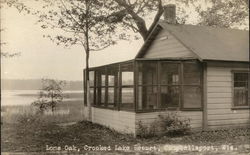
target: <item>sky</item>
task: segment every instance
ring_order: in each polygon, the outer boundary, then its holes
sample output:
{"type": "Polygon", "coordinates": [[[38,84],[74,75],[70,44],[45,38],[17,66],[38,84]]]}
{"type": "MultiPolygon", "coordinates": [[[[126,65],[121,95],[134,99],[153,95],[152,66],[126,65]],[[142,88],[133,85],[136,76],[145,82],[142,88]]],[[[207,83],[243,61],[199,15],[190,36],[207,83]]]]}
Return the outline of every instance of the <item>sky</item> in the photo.
{"type": "MultiPolygon", "coordinates": [[[[65,48],[62,46],[58,46],[52,42],[47,38],[43,38],[43,35],[51,33],[51,31],[46,31],[36,24],[37,18],[33,16],[29,15],[20,14],[16,8],[4,7],[1,10],[1,29],[5,29],[1,33],[1,41],[8,43],[0,48],[2,51],[17,52],[21,52],[21,55],[13,58],[1,58],[1,79],[33,79],[50,78],[62,80],[82,80],[83,76],[83,70],[85,67],[85,54],[82,46],[73,46],[69,48],[65,48]]],[[[90,66],[98,66],[111,63],[133,59],[144,42],[141,40],[121,41],[116,45],[105,49],[101,51],[92,52],[90,56],[90,66]]],[[[197,14],[194,13],[194,10],[190,9],[190,13],[189,22],[192,23],[197,20],[197,14]]],[[[146,21],[148,25],[152,22],[152,18],[146,21]]],[[[32,7],[39,7],[37,4],[32,7]]],[[[204,3],[205,8],[207,4],[204,3]]]]}
{"type": "MultiPolygon", "coordinates": [[[[30,15],[25,15],[21,14],[14,8],[6,8],[1,9],[1,27],[5,30],[1,32],[1,40],[8,44],[3,46],[1,50],[12,52],[21,52],[21,55],[13,58],[1,58],[1,78],[16,79],[30,79],[51,78],[63,80],[82,80],[82,73],[85,66],[85,54],[82,46],[73,46],[69,48],[66,48],[62,46],[58,46],[47,38],[43,38],[43,34],[47,34],[49,33],[39,27],[39,25],[35,24],[36,18],[30,15]]],[[[142,40],[134,40],[132,41],[121,41],[116,45],[105,49],[101,51],[95,51],[90,56],[90,66],[98,66],[111,63],[133,59],[142,44],[142,40]]]]}

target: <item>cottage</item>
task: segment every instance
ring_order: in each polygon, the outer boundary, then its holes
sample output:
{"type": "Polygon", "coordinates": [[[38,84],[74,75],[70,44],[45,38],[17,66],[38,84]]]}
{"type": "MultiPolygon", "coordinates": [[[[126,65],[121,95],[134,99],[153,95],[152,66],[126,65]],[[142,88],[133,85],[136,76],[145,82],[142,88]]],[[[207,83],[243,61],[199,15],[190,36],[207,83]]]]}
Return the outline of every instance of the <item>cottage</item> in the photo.
{"type": "Polygon", "coordinates": [[[153,28],[147,39],[134,59],[129,61],[91,68],[90,71],[90,97],[91,107],[89,109],[85,101],[85,115],[93,122],[107,126],[121,132],[136,134],[139,121],[145,124],[149,124],[157,118],[159,114],[163,115],[171,111],[177,112],[180,117],[189,118],[192,129],[204,130],[217,128],[245,126],[249,125],[249,109],[249,103],[250,99],[249,90],[249,32],[241,30],[218,28],[204,26],[184,25],[176,24],[174,19],[175,17],[175,7],[171,5],[169,5],[165,15],[167,19],[160,21],[157,26],[153,28]]]}

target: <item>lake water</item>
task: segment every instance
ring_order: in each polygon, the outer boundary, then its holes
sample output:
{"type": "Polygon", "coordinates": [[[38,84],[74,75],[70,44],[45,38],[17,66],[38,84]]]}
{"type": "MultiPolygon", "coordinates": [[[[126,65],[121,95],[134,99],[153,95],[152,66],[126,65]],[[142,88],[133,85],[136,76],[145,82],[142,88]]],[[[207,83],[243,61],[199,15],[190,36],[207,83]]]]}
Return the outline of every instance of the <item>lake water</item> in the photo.
{"type": "MultiPolygon", "coordinates": [[[[17,122],[16,118],[17,118],[21,115],[31,114],[35,114],[37,111],[37,107],[31,106],[30,106],[32,102],[33,102],[38,99],[39,90],[2,90],[1,95],[1,120],[3,116],[5,122],[17,122]]],[[[63,95],[65,96],[63,100],[64,102],[58,106],[57,106],[55,111],[53,113],[49,108],[46,112],[45,110],[45,115],[48,116],[52,116],[53,121],[60,122],[72,122],[79,121],[83,120],[83,92],[81,91],[63,91],[63,95]]]]}
{"type": "MultiPolygon", "coordinates": [[[[25,105],[31,105],[32,102],[36,100],[39,92],[39,90],[2,90],[1,95],[1,106],[21,105],[27,106],[25,105]]],[[[64,94],[83,94],[83,92],[81,91],[63,91],[64,94]]],[[[65,101],[74,100],[79,100],[79,98],[64,98],[63,100],[65,101]]]]}

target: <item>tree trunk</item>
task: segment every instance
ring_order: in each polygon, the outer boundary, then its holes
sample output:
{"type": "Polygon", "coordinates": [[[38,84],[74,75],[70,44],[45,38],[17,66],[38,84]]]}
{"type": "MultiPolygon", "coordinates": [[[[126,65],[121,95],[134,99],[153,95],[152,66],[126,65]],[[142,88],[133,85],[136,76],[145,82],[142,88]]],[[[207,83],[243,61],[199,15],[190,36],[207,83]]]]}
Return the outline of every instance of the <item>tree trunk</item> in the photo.
{"type": "Polygon", "coordinates": [[[90,89],[89,74],[89,51],[87,52],[86,50],[86,71],[85,76],[86,74],[85,80],[86,78],[86,84],[85,82],[86,86],[86,96],[88,111],[88,120],[91,121],[92,121],[92,117],[91,119],[92,115],[91,107],[90,98],[90,89]]]}
{"type": "Polygon", "coordinates": [[[87,15],[85,22],[86,22],[85,25],[86,23],[85,37],[86,45],[85,49],[86,55],[86,97],[88,109],[88,116],[89,114],[88,119],[90,121],[92,121],[92,112],[90,100],[90,91],[89,74],[89,54],[90,50],[89,45],[89,24],[88,17],[90,16],[89,12],[90,6],[89,7],[90,2],[89,0],[85,0],[86,8],[86,17],[87,15]]]}

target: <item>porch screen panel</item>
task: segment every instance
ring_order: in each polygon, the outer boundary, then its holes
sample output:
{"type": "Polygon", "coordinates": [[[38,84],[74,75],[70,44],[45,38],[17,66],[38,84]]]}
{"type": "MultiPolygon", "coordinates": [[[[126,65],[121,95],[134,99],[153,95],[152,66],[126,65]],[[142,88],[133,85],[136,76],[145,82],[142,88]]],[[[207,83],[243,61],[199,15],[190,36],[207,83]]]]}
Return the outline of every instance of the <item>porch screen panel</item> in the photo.
{"type": "Polygon", "coordinates": [[[137,110],[167,109],[177,109],[201,110],[202,95],[201,78],[202,74],[201,66],[198,62],[194,61],[138,61],[138,84],[137,91],[138,89],[137,104],[137,110]]]}
{"type": "Polygon", "coordinates": [[[138,107],[137,105],[138,110],[157,109],[159,108],[158,101],[158,93],[157,80],[157,62],[155,61],[151,61],[149,62],[145,61],[143,62],[139,62],[138,65],[138,107]]]}
{"type": "Polygon", "coordinates": [[[179,107],[181,101],[180,90],[180,86],[161,86],[161,108],[172,107],[179,107]]]}
{"type": "Polygon", "coordinates": [[[96,77],[95,82],[96,83],[95,88],[96,93],[95,98],[96,105],[99,106],[104,107],[105,105],[105,90],[106,82],[105,84],[106,78],[105,68],[103,67],[104,68],[99,68],[96,70],[95,77],[96,77]]]}
{"type": "Polygon", "coordinates": [[[141,85],[156,85],[157,83],[157,62],[140,62],[139,65],[139,73],[138,84],[141,85]]]}
{"type": "Polygon", "coordinates": [[[143,110],[158,109],[157,101],[157,97],[158,87],[156,86],[139,86],[138,91],[138,107],[136,107],[140,110],[143,110]]]}
{"type": "Polygon", "coordinates": [[[183,89],[183,97],[184,101],[183,106],[185,108],[201,108],[201,92],[202,92],[200,87],[194,86],[184,86],[183,89]]]}
{"type": "Polygon", "coordinates": [[[180,83],[180,77],[179,72],[180,68],[180,64],[176,63],[166,62],[162,62],[161,65],[161,80],[160,78],[161,85],[179,85],[180,83]]]}
{"type": "Polygon", "coordinates": [[[198,63],[190,62],[185,62],[187,63],[183,63],[183,83],[187,85],[194,85],[199,86],[201,83],[201,68],[199,64],[198,63]]]}
{"type": "Polygon", "coordinates": [[[119,108],[124,109],[133,110],[134,108],[134,103],[133,105],[134,101],[134,91],[133,89],[135,88],[122,88],[122,94],[121,92],[122,96],[121,99],[122,103],[121,101],[121,107],[119,108]]]}
{"type": "Polygon", "coordinates": [[[89,77],[90,91],[89,98],[91,106],[92,105],[94,105],[94,90],[95,92],[94,86],[95,76],[95,72],[93,71],[89,71],[89,77]]]}
{"type": "Polygon", "coordinates": [[[172,107],[177,108],[175,107],[179,107],[181,100],[181,89],[180,63],[170,62],[161,62],[160,81],[161,93],[160,91],[161,103],[161,108],[172,107]]]}
{"type": "Polygon", "coordinates": [[[199,64],[194,62],[187,62],[183,63],[183,108],[188,108],[192,109],[201,108],[201,91],[202,93],[201,86],[201,68],[199,64]]]}
{"type": "Polygon", "coordinates": [[[120,86],[121,94],[121,98],[120,109],[129,110],[134,110],[134,68],[133,63],[125,63],[127,64],[122,64],[120,65],[121,73],[121,82],[120,80],[121,88],[120,86]]]}
{"type": "Polygon", "coordinates": [[[107,107],[112,108],[117,107],[116,104],[118,100],[117,101],[118,81],[118,73],[119,69],[118,66],[108,66],[107,69],[107,107]]]}

